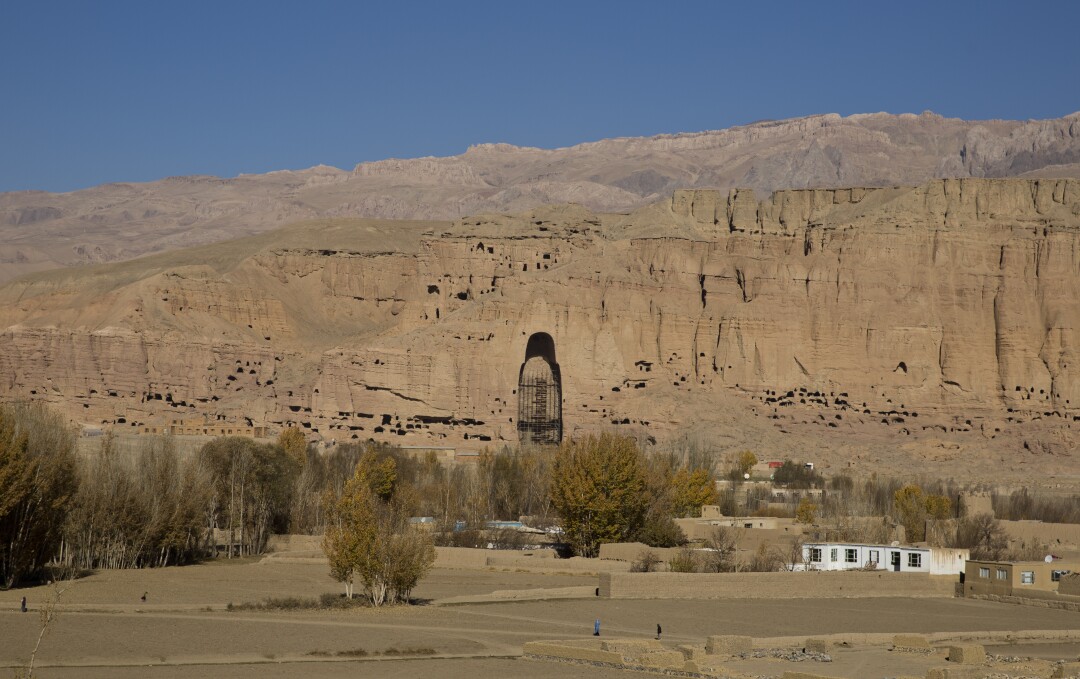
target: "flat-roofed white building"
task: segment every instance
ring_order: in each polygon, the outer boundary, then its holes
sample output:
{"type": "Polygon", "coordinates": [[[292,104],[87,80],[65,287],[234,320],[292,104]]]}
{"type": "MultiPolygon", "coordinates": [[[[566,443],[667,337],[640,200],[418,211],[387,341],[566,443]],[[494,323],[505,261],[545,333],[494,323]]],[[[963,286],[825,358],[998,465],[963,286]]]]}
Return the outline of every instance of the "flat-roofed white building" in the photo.
{"type": "Polygon", "coordinates": [[[824,542],[820,543],[805,543],[802,548],[802,564],[794,564],[794,570],[838,570],[869,569],[949,575],[959,575],[964,569],[965,562],[970,556],[969,550],[964,549],[852,543],[824,542]]]}

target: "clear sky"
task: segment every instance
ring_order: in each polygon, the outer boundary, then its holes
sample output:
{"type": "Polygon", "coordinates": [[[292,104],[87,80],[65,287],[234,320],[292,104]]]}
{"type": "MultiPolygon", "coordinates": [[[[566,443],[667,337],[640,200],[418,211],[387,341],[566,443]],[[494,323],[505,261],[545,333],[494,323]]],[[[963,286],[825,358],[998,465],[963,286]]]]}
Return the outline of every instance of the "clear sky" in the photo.
{"type": "Polygon", "coordinates": [[[23,189],[70,190],[112,181],[143,181],[184,174],[234,175],[328,164],[347,169],[364,160],[462,153],[469,145],[486,141],[555,148],[601,138],[716,129],[760,120],[829,112],[934,112],[961,118],[1051,118],[1080,110],[1080,4],[1073,2],[810,2],[553,2],[272,1],[100,1],[2,0],[0,4],[0,191],[23,189]]]}

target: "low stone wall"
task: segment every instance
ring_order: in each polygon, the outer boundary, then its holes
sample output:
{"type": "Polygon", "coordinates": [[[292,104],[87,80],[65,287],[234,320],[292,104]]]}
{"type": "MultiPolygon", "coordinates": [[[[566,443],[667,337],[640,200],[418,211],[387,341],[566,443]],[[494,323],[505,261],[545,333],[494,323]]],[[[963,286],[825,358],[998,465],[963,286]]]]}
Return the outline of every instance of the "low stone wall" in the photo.
{"type": "Polygon", "coordinates": [[[436,560],[434,566],[440,568],[482,569],[487,567],[487,560],[490,554],[490,550],[453,547],[436,547],[436,560]]]}
{"type": "Polygon", "coordinates": [[[1058,593],[1062,595],[1076,596],[1080,597],[1080,573],[1074,573],[1063,576],[1060,580],[1058,589],[1058,593]]]}
{"type": "Polygon", "coordinates": [[[1020,521],[1000,520],[1000,524],[1010,539],[1028,542],[1038,542],[1046,544],[1052,547],[1067,546],[1080,547],[1080,524],[1045,523],[1040,521],[1020,521]]]}
{"type": "Polygon", "coordinates": [[[631,566],[628,562],[614,561],[576,557],[564,559],[556,558],[552,550],[492,550],[476,548],[436,547],[436,568],[459,569],[477,569],[494,568],[531,570],[541,572],[564,572],[568,571],[586,573],[611,572],[627,572],[631,566]]]}
{"type": "Polygon", "coordinates": [[[954,597],[956,577],[933,575],[915,573],[867,572],[772,572],[766,573],[685,574],[681,573],[600,573],[600,597],[612,598],[659,599],[730,599],[919,597],[924,598],[950,598],[954,597]]]}
{"type": "Polygon", "coordinates": [[[1080,612],[1080,596],[1067,596],[1051,593],[1030,592],[1025,596],[984,594],[986,595],[968,595],[967,598],[1045,608],[1049,608],[1080,612]]]}
{"type": "Polygon", "coordinates": [[[639,559],[642,553],[648,551],[654,554],[664,563],[668,562],[671,555],[679,550],[675,548],[654,548],[642,543],[634,542],[630,543],[609,543],[601,544],[599,550],[599,559],[623,561],[631,563],[639,559]]]}
{"type": "Polygon", "coordinates": [[[566,642],[554,641],[556,642],[529,642],[523,645],[523,655],[544,658],[580,660],[595,663],[602,663],[612,665],[622,665],[623,657],[621,653],[607,651],[599,649],[572,645],[566,642]]]}

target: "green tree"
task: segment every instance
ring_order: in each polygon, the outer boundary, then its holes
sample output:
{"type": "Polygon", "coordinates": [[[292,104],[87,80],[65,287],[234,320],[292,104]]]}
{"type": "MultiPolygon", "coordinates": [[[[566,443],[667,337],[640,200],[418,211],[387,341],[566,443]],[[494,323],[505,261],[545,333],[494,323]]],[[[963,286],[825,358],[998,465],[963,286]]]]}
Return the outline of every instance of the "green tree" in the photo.
{"type": "Polygon", "coordinates": [[[633,438],[604,434],[564,443],[557,452],[552,465],[551,495],[553,507],[561,519],[566,539],[577,554],[595,558],[602,543],[623,541],[639,529],[644,520],[648,503],[642,456],[633,438]]]}

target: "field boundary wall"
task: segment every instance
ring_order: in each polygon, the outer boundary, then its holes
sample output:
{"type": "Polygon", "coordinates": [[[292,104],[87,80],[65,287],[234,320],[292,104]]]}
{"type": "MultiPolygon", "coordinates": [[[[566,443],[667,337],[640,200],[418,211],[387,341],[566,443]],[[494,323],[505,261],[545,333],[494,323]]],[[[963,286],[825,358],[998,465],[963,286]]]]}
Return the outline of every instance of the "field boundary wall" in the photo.
{"type": "Polygon", "coordinates": [[[767,573],[600,573],[600,596],[608,598],[647,599],[770,599],[793,598],[874,598],[889,597],[954,598],[956,576],[937,576],[920,573],[865,572],[771,572],[767,573]]]}

